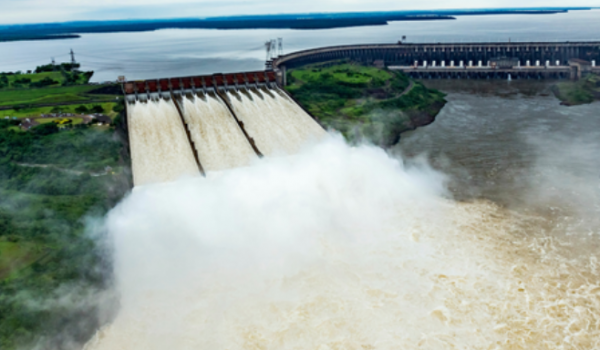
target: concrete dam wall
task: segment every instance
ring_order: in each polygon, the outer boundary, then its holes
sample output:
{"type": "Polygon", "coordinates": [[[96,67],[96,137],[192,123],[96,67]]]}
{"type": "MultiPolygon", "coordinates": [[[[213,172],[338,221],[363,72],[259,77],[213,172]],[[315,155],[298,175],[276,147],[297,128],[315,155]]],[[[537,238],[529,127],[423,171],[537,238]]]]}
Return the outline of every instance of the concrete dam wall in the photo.
{"type": "Polygon", "coordinates": [[[292,154],[299,151],[306,142],[325,136],[325,130],[284,92],[276,85],[274,72],[252,72],[235,74],[167,79],[125,83],[124,90],[126,97],[127,114],[134,182],[136,186],[159,182],[173,181],[179,177],[210,173],[249,165],[260,157],[292,154]]]}
{"type": "Polygon", "coordinates": [[[499,78],[506,79],[509,74],[517,78],[545,78],[558,79],[571,78],[576,74],[569,62],[574,59],[588,61],[594,70],[600,73],[600,42],[533,42],[481,43],[447,43],[409,44],[400,42],[396,44],[381,44],[338,46],[320,48],[296,52],[279,57],[268,63],[273,69],[281,73],[281,83],[285,85],[286,69],[309,64],[348,59],[366,64],[374,64],[383,65],[404,71],[415,78],[499,78]],[[511,61],[515,63],[508,66],[494,66],[494,62],[499,60],[511,61]]]}

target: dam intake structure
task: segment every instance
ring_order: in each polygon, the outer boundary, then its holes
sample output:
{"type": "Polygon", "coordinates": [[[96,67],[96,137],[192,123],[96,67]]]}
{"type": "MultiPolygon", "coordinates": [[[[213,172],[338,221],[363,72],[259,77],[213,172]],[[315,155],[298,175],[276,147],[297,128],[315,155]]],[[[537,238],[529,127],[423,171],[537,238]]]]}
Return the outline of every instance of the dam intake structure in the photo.
{"type": "Polygon", "coordinates": [[[134,183],[136,186],[159,182],[172,181],[182,176],[194,176],[249,165],[260,157],[297,153],[304,143],[324,137],[326,131],[284,91],[277,86],[275,72],[269,71],[166,79],[130,82],[124,84],[134,183]]]}

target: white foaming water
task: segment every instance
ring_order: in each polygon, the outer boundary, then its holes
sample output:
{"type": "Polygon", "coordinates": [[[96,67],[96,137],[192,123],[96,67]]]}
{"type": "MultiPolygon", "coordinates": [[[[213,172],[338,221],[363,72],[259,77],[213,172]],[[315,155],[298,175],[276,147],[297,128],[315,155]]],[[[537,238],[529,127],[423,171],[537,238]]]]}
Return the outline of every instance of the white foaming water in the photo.
{"type": "Polygon", "coordinates": [[[600,347],[600,281],[597,258],[588,254],[567,260],[562,253],[567,243],[543,234],[544,217],[523,217],[485,202],[461,204],[444,198],[444,177],[428,168],[405,167],[378,148],[368,147],[349,148],[340,138],[332,138],[306,150],[298,156],[267,159],[254,166],[227,171],[217,178],[189,178],[170,184],[140,188],[110,213],[106,223],[114,240],[117,287],[121,297],[121,310],[114,322],[97,333],[85,350],[154,349],[417,349],[592,349],[600,347]]]}
{"type": "Polygon", "coordinates": [[[128,123],[131,151],[133,179],[136,186],[159,182],[172,181],[182,176],[199,174],[199,170],[190,146],[183,124],[174,104],[171,100],[167,101],[161,99],[157,101],[141,102],[137,101],[133,104],[128,104],[128,123]]]}
{"type": "Polygon", "coordinates": [[[308,115],[297,106],[289,106],[296,103],[290,102],[288,97],[283,97],[275,90],[260,91],[253,89],[236,93],[228,92],[228,96],[237,117],[242,121],[247,132],[255,141],[258,148],[264,155],[283,154],[292,154],[298,152],[303,145],[309,140],[317,140],[325,136],[325,131],[308,115]]]}
{"type": "Polygon", "coordinates": [[[239,126],[223,102],[210,95],[206,95],[201,98],[194,95],[193,99],[183,98],[182,111],[193,141],[200,159],[201,164],[205,171],[214,171],[249,165],[254,160],[258,158],[239,126]]]}

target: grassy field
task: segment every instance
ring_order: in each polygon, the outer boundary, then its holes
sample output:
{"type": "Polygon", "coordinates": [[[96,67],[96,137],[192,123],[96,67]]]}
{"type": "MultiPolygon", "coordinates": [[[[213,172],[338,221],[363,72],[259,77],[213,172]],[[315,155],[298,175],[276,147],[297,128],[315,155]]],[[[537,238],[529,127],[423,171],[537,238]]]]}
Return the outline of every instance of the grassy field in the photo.
{"type": "Polygon", "coordinates": [[[296,81],[305,82],[311,82],[318,81],[323,74],[330,74],[334,80],[342,84],[345,84],[361,86],[367,84],[382,85],[381,83],[389,80],[393,77],[390,72],[373,67],[369,67],[350,64],[341,64],[329,67],[306,69],[292,71],[292,76],[296,81]]]}
{"type": "Polygon", "coordinates": [[[286,89],[305,108],[327,127],[340,131],[348,140],[357,142],[365,139],[383,146],[389,146],[397,142],[400,133],[431,122],[445,103],[444,95],[437,91],[428,89],[418,82],[413,82],[403,73],[351,63],[339,63],[341,64],[313,65],[288,71],[288,85],[286,89]]]}
{"type": "Polygon", "coordinates": [[[591,74],[586,77],[576,82],[571,81],[558,83],[553,87],[553,91],[557,97],[566,104],[573,105],[588,104],[600,99],[600,76],[593,74],[591,74]]]}
{"type": "Polygon", "coordinates": [[[94,101],[106,101],[115,99],[115,95],[107,95],[91,94],[88,92],[98,89],[100,86],[86,85],[72,86],[29,89],[3,90],[0,91],[0,106],[30,106],[51,104],[58,103],[90,103],[94,101]]]}
{"type": "Polygon", "coordinates": [[[44,255],[44,248],[33,243],[23,243],[0,241],[0,281],[12,277],[10,276],[21,271],[29,266],[44,255]]]}
{"type": "Polygon", "coordinates": [[[38,117],[42,114],[48,114],[52,113],[52,110],[57,109],[64,113],[75,113],[76,108],[82,105],[89,109],[96,105],[101,105],[104,110],[104,114],[114,119],[118,113],[113,110],[117,103],[118,102],[105,102],[101,103],[88,103],[67,105],[52,107],[33,107],[20,109],[16,111],[14,109],[4,110],[0,110],[0,118],[8,117],[27,118],[33,118],[38,117]]]}

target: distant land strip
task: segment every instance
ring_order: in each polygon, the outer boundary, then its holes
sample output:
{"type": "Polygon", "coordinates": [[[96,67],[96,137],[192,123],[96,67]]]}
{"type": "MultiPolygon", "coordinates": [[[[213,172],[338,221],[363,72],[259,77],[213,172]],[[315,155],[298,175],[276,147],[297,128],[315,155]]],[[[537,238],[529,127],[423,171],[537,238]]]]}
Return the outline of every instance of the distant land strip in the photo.
{"type": "Polygon", "coordinates": [[[13,36],[0,34],[0,42],[15,41],[24,41],[47,40],[51,40],[72,39],[76,39],[82,36],[75,34],[53,35],[39,35],[41,34],[33,35],[17,35],[13,36]]]}
{"type": "Polygon", "coordinates": [[[455,20],[457,16],[504,15],[546,15],[578,10],[591,10],[591,8],[506,8],[499,9],[430,10],[414,11],[372,12],[340,13],[323,13],[237,16],[204,18],[163,19],[151,20],[88,21],[57,23],[9,25],[0,26],[0,42],[32,40],[50,40],[79,38],[80,34],[91,33],[137,32],[153,31],[163,29],[215,29],[219,30],[254,29],[288,29],[303,30],[326,29],[365,26],[385,25],[393,21],[455,20]]]}

